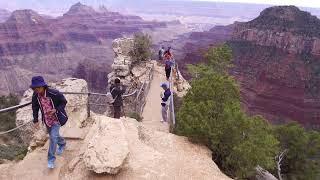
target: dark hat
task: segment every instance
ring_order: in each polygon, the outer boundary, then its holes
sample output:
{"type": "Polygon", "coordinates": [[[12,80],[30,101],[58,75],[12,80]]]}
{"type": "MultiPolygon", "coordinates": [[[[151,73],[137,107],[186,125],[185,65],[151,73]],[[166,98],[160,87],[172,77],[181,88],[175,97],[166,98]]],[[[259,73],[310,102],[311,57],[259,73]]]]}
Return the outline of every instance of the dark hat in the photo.
{"type": "Polygon", "coordinates": [[[120,78],[117,78],[113,81],[117,84],[121,83],[120,82],[120,78]]]}
{"type": "Polygon", "coordinates": [[[30,88],[45,87],[47,87],[48,86],[44,80],[42,76],[36,76],[32,77],[30,88]]]}

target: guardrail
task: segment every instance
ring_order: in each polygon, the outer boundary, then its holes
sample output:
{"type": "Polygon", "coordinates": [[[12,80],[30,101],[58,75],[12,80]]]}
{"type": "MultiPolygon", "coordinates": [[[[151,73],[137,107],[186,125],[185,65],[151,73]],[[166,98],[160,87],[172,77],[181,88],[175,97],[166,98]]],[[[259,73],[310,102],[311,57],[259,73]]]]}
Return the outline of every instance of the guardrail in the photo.
{"type": "Polygon", "coordinates": [[[174,78],[172,77],[176,76],[175,77],[178,81],[180,77],[179,76],[178,63],[175,62],[173,68],[171,68],[171,74],[169,84],[170,89],[171,93],[170,100],[170,105],[169,110],[170,118],[171,122],[170,120],[172,127],[170,129],[174,128],[176,123],[175,113],[174,104],[174,88],[173,90],[174,84],[174,78]]]}
{"type": "MultiPolygon", "coordinates": [[[[90,104],[95,105],[94,103],[90,103],[89,97],[91,96],[89,95],[106,96],[107,94],[96,93],[90,92],[61,92],[66,95],[68,94],[79,95],[88,95],[87,108],[87,116],[90,117],[90,104]]],[[[31,101],[23,104],[22,104],[6,108],[0,110],[0,113],[3,113],[16,110],[27,106],[30,105],[31,105],[31,101]]],[[[22,127],[27,125],[33,121],[29,121],[25,123],[7,131],[1,132],[0,131],[0,135],[3,135],[9,133],[18,129],[22,127]]],[[[121,96],[123,97],[127,97],[132,96],[137,93],[137,90],[134,90],[132,93],[121,96]]]]}
{"type": "Polygon", "coordinates": [[[152,78],[153,80],[154,64],[152,64],[152,65],[149,69],[148,75],[147,77],[140,88],[135,99],[134,104],[135,107],[134,108],[136,113],[140,116],[142,115],[143,110],[146,103],[146,98],[148,93],[150,89],[152,78]]]}

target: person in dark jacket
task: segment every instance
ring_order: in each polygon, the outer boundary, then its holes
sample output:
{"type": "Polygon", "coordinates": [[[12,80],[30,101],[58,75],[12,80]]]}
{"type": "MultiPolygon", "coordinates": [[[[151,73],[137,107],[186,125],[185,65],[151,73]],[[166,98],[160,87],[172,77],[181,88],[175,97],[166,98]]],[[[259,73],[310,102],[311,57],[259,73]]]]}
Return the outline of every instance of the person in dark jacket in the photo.
{"type": "Polygon", "coordinates": [[[67,122],[68,118],[66,113],[65,108],[67,101],[62,93],[57,90],[49,88],[42,76],[36,76],[32,78],[30,86],[34,91],[32,98],[33,121],[35,128],[39,129],[38,113],[40,109],[42,116],[42,122],[46,127],[50,137],[50,142],[48,152],[48,168],[54,168],[55,156],[55,151],[60,156],[64,150],[66,146],[66,142],[63,137],[61,137],[59,133],[60,127],[64,125],[67,122]],[[58,149],[56,148],[58,144],[58,149]]]}
{"type": "Polygon", "coordinates": [[[170,99],[169,99],[171,95],[171,93],[170,89],[166,83],[162,83],[161,86],[165,92],[161,93],[161,100],[162,100],[161,104],[162,110],[161,108],[162,118],[161,122],[166,122],[167,124],[168,120],[167,113],[170,102],[170,99]]]}
{"type": "Polygon", "coordinates": [[[114,113],[114,118],[120,119],[121,113],[121,111],[123,107],[123,100],[122,96],[125,92],[125,87],[121,85],[120,80],[119,78],[116,78],[113,85],[110,87],[110,91],[112,95],[113,98],[115,99],[113,103],[114,113]]]}
{"type": "Polygon", "coordinates": [[[158,53],[160,63],[163,59],[164,53],[165,51],[163,46],[162,46],[158,53]]]}

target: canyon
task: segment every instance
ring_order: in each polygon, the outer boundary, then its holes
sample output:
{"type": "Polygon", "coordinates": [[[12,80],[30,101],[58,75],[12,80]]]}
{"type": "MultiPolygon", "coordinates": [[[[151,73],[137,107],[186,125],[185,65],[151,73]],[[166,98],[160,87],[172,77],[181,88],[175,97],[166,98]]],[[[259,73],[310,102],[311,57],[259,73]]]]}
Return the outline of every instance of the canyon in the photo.
{"type": "Polygon", "coordinates": [[[89,83],[89,89],[99,92],[104,91],[107,83],[107,75],[111,70],[111,66],[114,54],[111,45],[114,38],[132,36],[134,33],[149,29],[149,30],[164,29],[171,26],[164,22],[152,21],[146,21],[137,16],[129,15],[123,15],[117,12],[113,12],[103,8],[96,10],[89,6],[77,3],[61,16],[54,18],[47,16],[41,15],[32,10],[17,10],[11,13],[10,17],[4,22],[0,24],[0,94],[4,95],[11,93],[20,94],[29,87],[30,80],[33,75],[42,75],[49,81],[54,81],[68,77],[77,77],[86,79],[89,83]]]}
{"type": "Polygon", "coordinates": [[[183,42],[177,47],[178,61],[184,75],[190,79],[190,76],[186,69],[186,64],[197,64],[205,61],[202,54],[210,47],[216,46],[220,44],[226,43],[232,48],[233,54],[233,67],[230,71],[230,74],[235,77],[240,86],[242,106],[250,115],[261,115],[272,122],[276,124],[292,121],[297,121],[306,127],[318,129],[320,124],[320,104],[319,97],[320,93],[319,82],[320,63],[319,44],[320,21],[317,17],[312,15],[293,6],[281,6],[268,8],[262,11],[259,16],[251,21],[245,22],[235,22],[234,24],[226,26],[217,26],[205,32],[194,32],[188,37],[186,37],[173,43],[183,42]]]}

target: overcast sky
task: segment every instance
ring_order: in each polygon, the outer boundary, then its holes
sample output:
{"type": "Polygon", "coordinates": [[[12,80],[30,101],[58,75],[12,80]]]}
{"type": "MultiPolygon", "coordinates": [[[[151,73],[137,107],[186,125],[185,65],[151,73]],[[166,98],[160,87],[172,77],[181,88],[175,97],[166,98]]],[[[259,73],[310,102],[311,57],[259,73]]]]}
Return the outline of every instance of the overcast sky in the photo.
{"type": "MultiPolygon", "coordinates": [[[[0,8],[7,9],[11,11],[19,9],[32,9],[36,10],[41,13],[56,14],[61,14],[61,12],[65,12],[72,5],[79,1],[85,4],[90,5],[97,6],[101,4],[105,4],[108,8],[108,5],[117,4],[121,3],[122,4],[128,4],[133,2],[136,0],[0,0],[0,8]]],[[[311,7],[320,8],[320,0],[178,0],[181,1],[201,1],[224,2],[233,2],[248,3],[263,4],[286,5],[294,5],[302,7],[311,7]]],[[[170,2],[171,0],[165,0],[170,2]]],[[[144,0],[139,0],[142,1],[144,0]]],[[[145,0],[148,1],[150,0],[145,0]]],[[[157,0],[160,1],[162,0],[157,0]]]]}
{"type": "Polygon", "coordinates": [[[207,1],[224,2],[236,2],[247,3],[264,4],[282,5],[294,5],[304,7],[312,7],[319,8],[320,6],[320,0],[192,0],[195,1],[207,1]]]}

